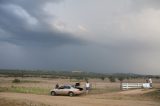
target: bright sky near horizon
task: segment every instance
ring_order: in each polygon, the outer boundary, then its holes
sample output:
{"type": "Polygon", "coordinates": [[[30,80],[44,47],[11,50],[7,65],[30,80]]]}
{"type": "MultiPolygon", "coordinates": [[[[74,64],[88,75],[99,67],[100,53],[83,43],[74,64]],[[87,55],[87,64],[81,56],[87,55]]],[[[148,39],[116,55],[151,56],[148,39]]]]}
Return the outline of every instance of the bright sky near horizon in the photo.
{"type": "Polygon", "coordinates": [[[66,70],[77,70],[99,72],[104,72],[108,73],[113,72],[136,73],[141,74],[151,74],[160,75],[160,4],[160,0],[0,0],[0,69],[43,69],[66,70]]]}

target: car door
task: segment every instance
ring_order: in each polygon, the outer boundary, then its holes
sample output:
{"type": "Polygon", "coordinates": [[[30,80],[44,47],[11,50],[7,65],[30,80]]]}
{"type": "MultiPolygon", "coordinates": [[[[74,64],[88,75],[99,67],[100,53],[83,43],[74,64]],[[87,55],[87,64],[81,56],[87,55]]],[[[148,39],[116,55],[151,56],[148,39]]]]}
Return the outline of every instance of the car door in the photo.
{"type": "Polygon", "coordinates": [[[56,94],[63,95],[64,93],[64,86],[60,86],[56,91],[56,94]]]}
{"type": "Polygon", "coordinates": [[[68,94],[71,88],[70,86],[64,86],[63,92],[66,96],[68,94]]]}

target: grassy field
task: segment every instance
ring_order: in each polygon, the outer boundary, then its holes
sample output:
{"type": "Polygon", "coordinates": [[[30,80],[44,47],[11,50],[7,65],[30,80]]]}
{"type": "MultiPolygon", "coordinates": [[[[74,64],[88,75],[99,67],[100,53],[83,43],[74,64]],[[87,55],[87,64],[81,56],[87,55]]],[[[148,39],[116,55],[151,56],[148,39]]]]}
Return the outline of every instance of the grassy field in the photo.
{"type": "MultiPolygon", "coordinates": [[[[0,77],[0,92],[11,92],[24,93],[41,94],[48,95],[50,90],[55,87],[56,83],[59,83],[60,85],[67,84],[74,84],[78,81],[74,80],[70,81],[70,79],[56,79],[40,78],[17,78],[21,80],[20,81],[19,83],[13,83],[13,80],[16,79],[11,77],[9,78],[5,78],[0,77]]],[[[90,83],[92,84],[92,89],[90,93],[93,94],[101,93],[114,92],[120,90],[119,87],[119,83],[111,83],[106,80],[107,81],[102,81],[98,79],[90,79],[90,83]]],[[[81,81],[81,87],[84,87],[85,83],[85,81],[81,81]]]]}
{"type": "MultiPolygon", "coordinates": [[[[41,78],[33,77],[19,78],[19,77],[15,79],[19,79],[21,81],[18,83],[13,83],[14,77],[0,77],[0,92],[11,92],[24,93],[41,94],[48,95],[50,90],[55,87],[56,83],[59,83],[59,85],[68,84],[76,84],[74,83],[79,82],[81,83],[81,87],[84,87],[85,85],[85,81],[80,81],[72,79],[73,80],[67,79],[59,79],[41,78]]],[[[89,79],[89,83],[90,82],[92,86],[92,91],[91,89],[90,94],[99,94],[111,92],[115,92],[120,91],[120,84],[119,82],[111,83],[107,79],[103,81],[99,79],[89,79]]],[[[157,82],[153,84],[154,88],[160,88],[160,80],[157,80],[153,79],[153,82],[157,82]]],[[[144,79],[131,79],[126,81],[124,82],[144,82],[144,79]]]]}
{"type": "Polygon", "coordinates": [[[154,100],[159,101],[160,99],[160,89],[156,89],[155,91],[147,93],[142,96],[146,96],[145,97],[147,96],[153,99],[154,100]]]}
{"type": "MultiPolygon", "coordinates": [[[[50,94],[50,89],[54,88],[57,82],[59,85],[68,84],[76,84],[74,83],[79,82],[81,83],[81,87],[84,87],[85,83],[83,80],[79,81],[75,79],[69,80],[71,79],[53,79],[49,78],[29,77],[24,78],[16,77],[16,78],[21,80],[17,83],[12,83],[15,78],[15,77],[0,77],[0,106],[64,106],[64,103],[66,106],[70,106],[70,104],[70,102],[77,103],[75,104],[79,103],[79,106],[97,106],[97,105],[101,106],[105,106],[107,105],[112,106],[112,104],[114,104],[113,106],[134,106],[132,105],[127,105],[131,102],[140,102],[140,106],[159,106],[160,102],[159,103],[160,95],[160,85],[159,80],[153,79],[153,82],[157,82],[153,84],[155,90],[150,92],[146,89],[147,90],[143,90],[135,91],[135,93],[131,90],[132,93],[125,93],[129,91],[121,91],[120,88],[120,83],[118,82],[112,83],[108,81],[110,80],[104,79],[106,80],[94,79],[89,79],[90,84],[91,82],[92,88],[88,95],[80,96],[72,98],[65,97],[61,96],[59,97],[55,97],[49,96],[50,94]],[[140,94],[139,93],[139,92],[145,92],[140,94]],[[55,100],[57,101],[53,101],[53,97],[55,100]],[[91,101],[89,100],[93,100],[93,102],[91,101]]],[[[127,81],[130,82],[139,82],[137,81],[143,82],[144,79],[135,79],[131,80],[131,79],[127,81]]]]}
{"type": "Polygon", "coordinates": [[[0,92],[11,92],[22,93],[26,93],[37,94],[48,95],[49,94],[49,90],[51,90],[46,88],[47,89],[43,88],[35,87],[22,87],[16,86],[18,87],[14,86],[10,86],[12,87],[0,87],[0,92]]]}

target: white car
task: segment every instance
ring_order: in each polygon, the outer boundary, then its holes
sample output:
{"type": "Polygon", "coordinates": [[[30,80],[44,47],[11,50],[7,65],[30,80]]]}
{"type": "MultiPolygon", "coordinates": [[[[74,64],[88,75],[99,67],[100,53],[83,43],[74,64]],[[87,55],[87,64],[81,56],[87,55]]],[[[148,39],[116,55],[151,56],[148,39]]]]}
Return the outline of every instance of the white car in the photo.
{"type": "Polygon", "coordinates": [[[57,88],[52,89],[50,92],[52,96],[59,95],[67,95],[71,96],[83,94],[84,93],[83,88],[77,87],[70,85],[63,85],[65,86],[61,86],[57,88]]]}

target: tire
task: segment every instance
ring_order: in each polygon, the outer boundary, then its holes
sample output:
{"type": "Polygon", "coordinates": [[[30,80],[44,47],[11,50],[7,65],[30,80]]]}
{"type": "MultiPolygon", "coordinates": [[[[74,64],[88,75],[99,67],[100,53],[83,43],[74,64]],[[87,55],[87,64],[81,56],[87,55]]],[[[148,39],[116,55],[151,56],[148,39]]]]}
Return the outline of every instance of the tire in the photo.
{"type": "Polygon", "coordinates": [[[69,92],[68,94],[70,97],[74,96],[74,93],[73,92],[69,92]]]}
{"type": "Polygon", "coordinates": [[[56,92],[52,91],[51,94],[52,96],[56,96],[56,92]]]}

